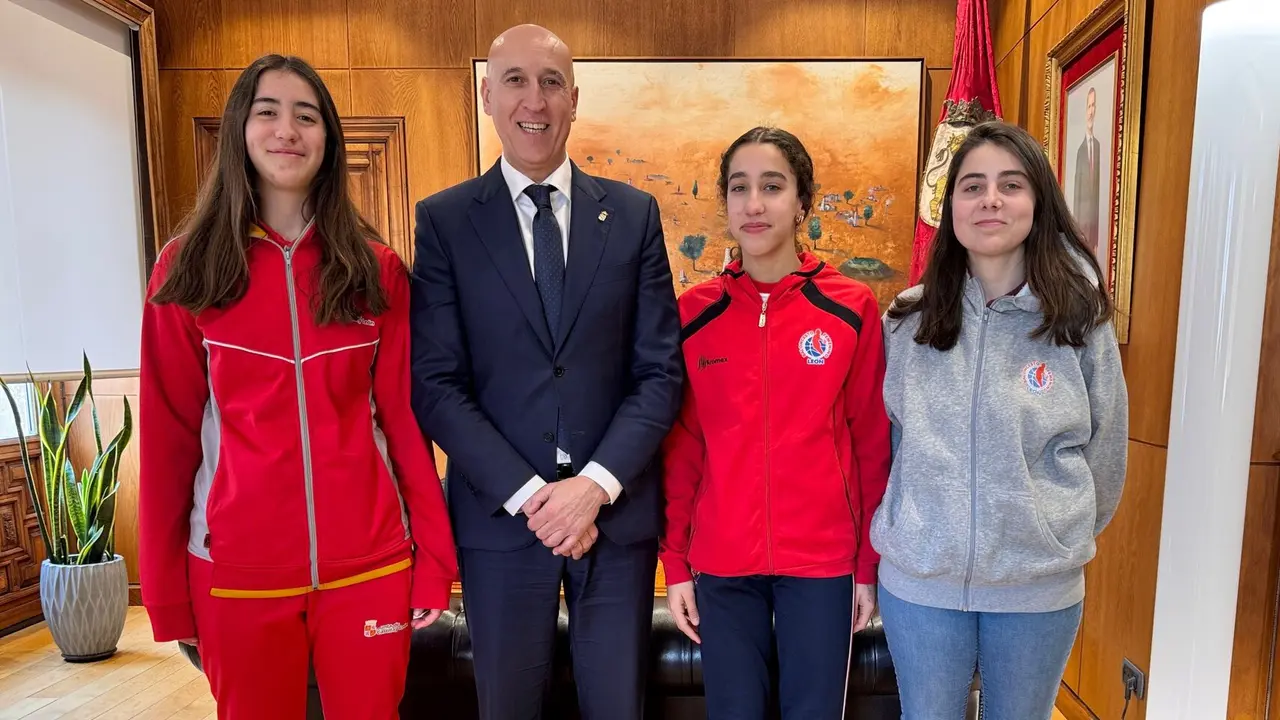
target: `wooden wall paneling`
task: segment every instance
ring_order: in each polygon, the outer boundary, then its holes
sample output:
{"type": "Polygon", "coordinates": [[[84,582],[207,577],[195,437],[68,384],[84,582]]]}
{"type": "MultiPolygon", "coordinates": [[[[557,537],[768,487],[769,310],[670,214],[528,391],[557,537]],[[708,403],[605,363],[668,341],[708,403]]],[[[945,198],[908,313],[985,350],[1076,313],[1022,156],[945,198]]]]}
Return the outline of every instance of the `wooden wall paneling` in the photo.
{"type": "Polygon", "coordinates": [[[538,24],[549,29],[562,39],[576,56],[583,57],[604,55],[617,28],[606,22],[605,4],[597,0],[559,0],[555,2],[540,0],[475,0],[475,34],[474,57],[487,57],[491,43],[500,33],[517,24],[528,23],[538,24]]]}
{"type": "Polygon", "coordinates": [[[1277,521],[1280,508],[1280,465],[1253,465],[1250,472],[1244,531],[1227,717],[1236,720],[1264,720],[1267,709],[1268,673],[1277,634],[1275,623],[1277,604],[1277,579],[1280,572],[1280,525],[1277,521]]]}
{"type": "Polygon", "coordinates": [[[316,68],[348,68],[347,0],[220,0],[222,7],[222,68],[243,68],[262,55],[271,52],[301,56],[316,68]]]}
{"type": "Polygon", "coordinates": [[[865,54],[874,57],[925,57],[926,67],[951,67],[953,58],[956,9],[954,0],[876,0],[867,3],[865,27],[865,54]]]}
{"type": "Polygon", "coordinates": [[[347,6],[350,49],[350,65],[354,68],[466,68],[473,54],[476,19],[476,2],[472,0],[348,0],[347,6]]]}
{"type": "MultiPolygon", "coordinates": [[[[411,204],[430,194],[475,176],[475,144],[472,119],[471,71],[467,70],[352,70],[352,111],[361,116],[403,117],[406,128],[408,167],[408,196],[411,204]]],[[[482,121],[489,122],[488,116],[482,116],[482,121]]]]}
{"type": "Polygon", "coordinates": [[[1186,49],[1199,47],[1199,15],[1209,0],[1164,0],[1153,4],[1147,21],[1150,29],[1149,57],[1159,58],[1147,74],[1146,96],[1137,206],[1130,342],[1122,348],[1131,409],[1130,438],[1162,446],[1168,439],[1189,183],[1198,55],[1186,49]]]}
{"type": "Polygon", "coordinates": [[[1023,39],[1029,29],[1029,0],[992,0],[988,5],[994,59],[997,64],[1001,63],[1017,43],[1023,39]]]}
{"type": "Polygon", "coordinates": [[[1043,18],[1052,7],[1061,2],[1069,2],[1072,0],[1028,0],[1028,10],[1029,26],[1033,26],[1043,18]]]}
{"type": "Polygon", "coordinates": [[[1280,356],[1280,193],[1277,193],[1265,305],[1259,384],[1256,401],[1252,457],[1252,462],[1280,462],[1280,361],[1275,360],[1280,356]]]}
{"type": "Polygon", "coordinates": [[[774,0],[735,0],[732,6],[733,55],[747,57],[787,57],[858,56],[866,54],[864,26],[868,0],[850,0],[834,3],[823,0],[793,0],[782,4],[774,0]]]}
{"type": "Polygon", "coordinates": [[[337,110],[340,116],[345,116],[353,114],[351,108],[351,82],[350,71],[344,69],[334,70],[319,70],[318,72],[333,98],[337,110]]]}
{"type": "MultiPolygon", "coordinates": [[[[1098,551],[1089,573],[1081,634],[1083,647],[1080,665],[1081,676],[1077,694],[1099,718],[1119,718],[1124,702],[1124,690],[1121,681],[1122,660],[1127,658],[1145,671],[1149,670],[1157,564],[1153,561],[1158,555],[1167,450],[1133,441],[1128,444],[1128,474],[1123,496],[1114,520],[1098,539],[1098,551]]],[[[1142,720],[1145,716],[1145,705],[1134,698],[1125,720],[1142,720]]]]}
{"type": "Polygon", "coordinates": [[[684,0],[597,0],[602,3],[606,27],[604,54],[615,56],[723,57],[733,54],[733,12],[731,0],[701,0],[695,3],[684,0]]]}
{"type": "Polygon", "coordinates": [[[158,57],[160,69],[217,68],[222,66],[223,49],[221,40],[223,31],[221,0],[181,1],[166,0],[156,3],[155,12],[158,57]]]}
{"type": "Polygon", "coordinates": [[[1028,95],[1026,91],[1027,79],[1027,40],[1019,40],[996,68],[996,78],[1001,100],[1003,119],[1027,130],[1039,139],[1043,132],[1041,114],[1028,115],[1026,108],[1028,95]]]}
{"type": "Polygon", "coordinates": [[[160,74],[160,92],[165,99],[163,145],[168,203],[172,234],[177,232],[184,217],[193,207],[201,179],[197,172],[196,137],[195,117],[217,117],[221,115],[228,90],[224,72],[216,71],[162,70],[160,74]]]}
{"type": "MultiPolygon", "coordinates": [[[[0,445],[0,630],[40,615],[42,611],[39,598],[39,570],[45,555],[39,532],[32,499],[28,490],[19,446],[15,440],[0,445]]],[[[28,440],[28,451],[37,474],[37,486],[42,482],[38,476],[40,464],[39,443],[35,440],[28,440]]]]}
{"type": "Polygon", "coordinates": [[[139,395],[139,381],[138,376],[132,377],[108,378],[93,378],[93,388],[95,396],[100,395],[139,395]]]}

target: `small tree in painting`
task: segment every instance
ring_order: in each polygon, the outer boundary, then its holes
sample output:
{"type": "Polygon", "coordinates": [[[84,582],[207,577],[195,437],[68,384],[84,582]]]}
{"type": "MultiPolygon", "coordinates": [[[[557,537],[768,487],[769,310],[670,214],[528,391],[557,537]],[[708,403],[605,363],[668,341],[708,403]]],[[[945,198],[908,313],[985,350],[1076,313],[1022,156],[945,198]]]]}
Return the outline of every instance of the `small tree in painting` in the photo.
{"type": "Polygon", "coordinates": [[[817,215],[810,218],[808,225],[808,238],[812,241],[814,250],[822,250],[817,243],[822,237],[823,231],[821,221],[817,215]]]}
{"type": "Polygon", "coordinates": [[[591,154],[585,157],[589,165],[590,164],[594,162],[594,158],[591,154]]]}
{"type": "Polygon", "coordinates": [[[852,190],[846,190],[843,194],[844,199],[847,203],[852,201],[854,197],[854,194],[852,190]]]}
{"type": "Polygon", "coordinates": [[[863,218],[868,226],[873,215],[873,210],[872,205],[866,204],[863,210],[863,218]]]}
{"type": "Polygon", "coordinates": [[[704,272],[697,268],[696,264],[698,260],[704,252],[707,240],[706,236],[701,234],[695,235],[685,235],[679,247],[680,252],[693,263],[693,270],[696,272],[704,272]]]}
{"type": "Polygon", "coordinates": [[[697,180],[695,180],[692,185],[691,192],[695,200],[697,199],[699,188],[697,180]]]}

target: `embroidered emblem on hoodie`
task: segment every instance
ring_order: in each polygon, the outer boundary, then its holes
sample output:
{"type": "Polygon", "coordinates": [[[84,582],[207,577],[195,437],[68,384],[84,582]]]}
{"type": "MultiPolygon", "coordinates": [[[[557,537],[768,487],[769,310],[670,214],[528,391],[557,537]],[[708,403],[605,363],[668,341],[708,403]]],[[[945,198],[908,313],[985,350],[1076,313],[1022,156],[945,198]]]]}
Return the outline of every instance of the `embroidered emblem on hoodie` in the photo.
{"type": "Polygon", "coordinates": [[[1032,362],[1023,369],[1023,376],[1030,392],[1034,394],[1042,394],[1046,392],[1052,387],[1054,380],[1054,375],[1045,362],[1032,362]]]}
{"type": "Polygon", "coordinates": [[[826,360],[831,354],[833,350],[833,342],[831,336],[820,329],[814,329],[803,334],[799,342],[799,352],[809,365],[824,365],[826,360]]]}
{"type": "Polygon", "coordinates": [[[371,638],[381,635],[390,634],[404,631],[409,629],[409,624],[397,622],[379,625],[376,620],[367,620],[364,626],[364,637],[371,638]]]}

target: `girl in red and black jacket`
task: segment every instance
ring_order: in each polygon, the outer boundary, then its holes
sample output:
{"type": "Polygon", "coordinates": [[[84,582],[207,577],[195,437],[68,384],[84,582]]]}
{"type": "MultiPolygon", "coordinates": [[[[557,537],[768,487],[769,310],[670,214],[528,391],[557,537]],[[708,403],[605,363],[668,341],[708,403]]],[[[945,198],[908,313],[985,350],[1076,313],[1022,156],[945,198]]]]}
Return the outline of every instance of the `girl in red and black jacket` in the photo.
{"type": "Polygon", "coordinates": [[[141,393],[140,564],[142,591],[156,640],[196,643],[222,718],[304,719],[309,667],[313,666],[325,712],[335,718],[395,719],[406,677],[411,627],[427,626],[445,609],[458,568],[441,486],[428,445],[411,413],[407,269],[356,211],[348,194],[344,138],[333,100],[316,72],[302,60],[271,55],[258,60],[238,77],[223,113],[216,161],[184,234],[162,249],[150,280],[142,330],[141,393]]]}
{"type": "Polygon", "coordinates": [[[783,719],[842,719],[852,634],[866,626],[874,610],[877,557],[868,540],[868,524],[883,495],[889,471],[890,436],[881,390],[885,365],[877,299],[867,286],[847,278],[798,246],[796,236],[809,214],[815,192],[812,161],[800,141],[784,130],[757,127],[736,140],[722,156],[718,187],[740,256],[717,278],[691,288],[679,298],[687,379],[681,415],[665,442],[666,529],[661,545],[670,608],[681,630],[701,646],[708,718],[764,718],[769,701],[771,644],[776,631],[783,719]]]}

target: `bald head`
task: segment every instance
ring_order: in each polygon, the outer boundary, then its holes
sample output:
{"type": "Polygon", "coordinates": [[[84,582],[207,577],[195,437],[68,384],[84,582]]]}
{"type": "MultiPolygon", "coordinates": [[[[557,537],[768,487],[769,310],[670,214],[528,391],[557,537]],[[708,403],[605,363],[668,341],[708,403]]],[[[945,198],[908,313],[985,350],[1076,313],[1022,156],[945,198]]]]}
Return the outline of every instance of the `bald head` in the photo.
{"type": "Polygon", "coordinates": [[[512,166],[535,182],[541,182],[566,160],[566,145],[571,125],[576,118],[578,91],[574,84],[573,62],[569,47],[553,33],[537,25],[526,24],[510,28],[497,37],[491,45],[481,86],[484,111],[493,118],[495,129],[503,145],[503,155],[512,166]]]}
{"type": "MultiPolygon", "coordinates": [[[[556,35],[546,28],[533,24],[523,24],[508,29],[495,38],[491,44],[487,58],[487,74],[490,78],[498,77],[509,68],[511,60],[532,55],[540,56],[549,61],[564,75],[571,87],[573,80],[573,58],[569,47],[556,35]]],[[[527,68],[526,71],[537,72],[537,69],[527,68]]]]}

